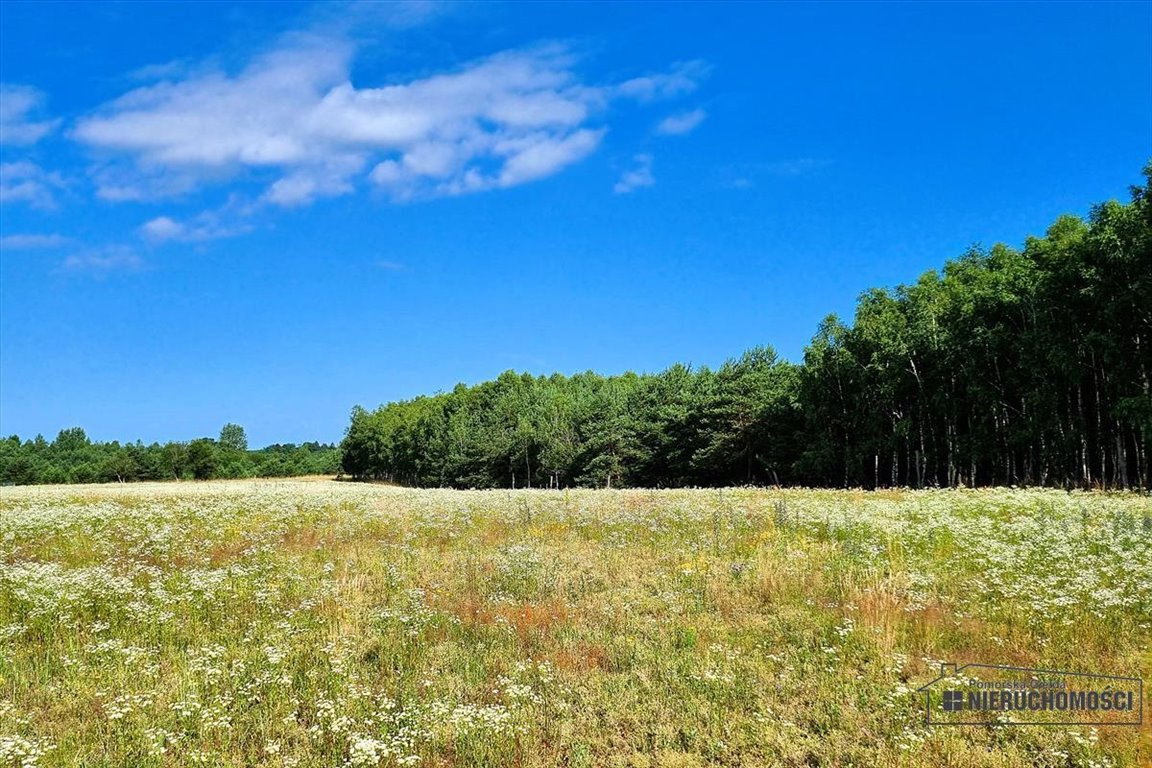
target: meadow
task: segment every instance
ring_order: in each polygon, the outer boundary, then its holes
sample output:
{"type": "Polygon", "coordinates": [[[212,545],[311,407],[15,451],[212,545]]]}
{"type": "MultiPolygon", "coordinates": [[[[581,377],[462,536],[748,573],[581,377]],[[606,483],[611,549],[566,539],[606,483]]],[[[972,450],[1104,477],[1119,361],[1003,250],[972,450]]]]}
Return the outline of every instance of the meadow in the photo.
{"type": "Polygon", "coordinates": [[[443,491],[331,482],[245,481],[0,489],[0,765],[22,766],[630,766],[1132,766],[1152,762],[1151,727],[981,726],[928,729],[915,687],[934,678],[941,662],[980,662],[1152,677],[1152,502],[1147,495],[1000,489],[874,492],[742,489],[708,490],[443,491]]]}

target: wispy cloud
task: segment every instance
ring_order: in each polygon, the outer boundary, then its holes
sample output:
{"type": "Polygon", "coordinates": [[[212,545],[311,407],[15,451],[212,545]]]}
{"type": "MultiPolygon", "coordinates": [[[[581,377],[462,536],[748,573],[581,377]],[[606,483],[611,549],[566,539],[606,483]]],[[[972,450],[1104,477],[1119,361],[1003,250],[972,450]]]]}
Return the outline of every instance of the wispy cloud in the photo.
{"type": "Polygon", "coordinates": [[[696,109],[686,112],[675,114],[665,118],[657,125],[656,132],[662,135],[684,135],[690,133],[703,122],[707,115],[704,109],[696,109]]]}
{"type": "Polygon", "coordinates": [[[781,176],[799,176],[830,166],[831,161],[823,158],[801,157],[777,161],[768,163],[763,166],[765,170],[774,175],[781,176]]]}
{"type": "Polygon", "coordinates": [[[138,271],[144,267],[144,263],[138,253],[129,248],[121,246],[111,246],[109,247],[86,250],[69,255],[60,265],[60,272],[79,274],[86,274],[101,277],[113,272],[138,271]]]}
{"type": "Polygon", "coordinates": [[[167,216],[162,216],[152,219],[141,226],[141,232],[145,237],[158,242],[162,242],[166,240],[181,238],[186,231],[186,226],[167,216]]]}
{"type": "Polygon", "coordinates": [[[169,241],[190,242],[200,242],[237,236],[252,230],[252,226],[240,223],[227,224],[222,221],[219,214],[212,212],[205,212],[183,221],[167,216],[161,216],[150,220],[140,227],[140,233],[147,239],[155,243],[161,243],[169,241]]]}
{"type": "Polygon", "coordinates": [[[14,234],[10,235],[0,236],[0,250],[29,250],[48,249],[62,247],[73,243],[72,239],[58,234],[14,234]]]}
{"type": "Polygon", "coordinates": [[[138,83],[185,78],[196,72],[197,64],[190,59],[182,58],[162,63],[146,65],[126,73],[124,77],[127,81],[138,83]]]}
{"type": "Polygon", "coordinates": [[[42,111],[45,99],[39,90],[29,86],[9,84],[0,84],[0,143],[7,146],[16,145],[32,145],[53,131],[59,124],[60,120],[36,118],[42,111]]]}
{"type": "Polygon", "coordinates": [[[553,175],[595,152],[606,130],[606,112],[612,101],[674,98],[694,90],[708,68],[696,61],[619,83],[596,85],[583,82],[575,71],[576,59],[564,46],[552,45],[500,53],[443,73],[375,88],[353,86],[349,73],[355,46],[345,40],[297,37],[294,41],[257,58],[238,74],[204,71],[130,91],[77,124],[71,135],[97,151],[103,161],[93,170],[100,196],[110,199],[154,199],[241,177],[267,180],[261,198],[267,205],[302,206],[316,199],[348,194],[367,181],[395,199],[460,194],[514,186],[553,175]]]}
{"type": "Polygon", "coordinates": [[[627,80],[616,87],[616,91],[621,95],[645,101],[678,97],[691,93],[696,90],[702,80],[707,77],[710,68],[705,62],[698,60],[676,63],[668,72],[653,74],[627,80]]]}
{"type": "Polygon", "coordinates": [[[0,203],[22,202],[38,208],[51,209],[56,206],[55,193],[66,187],[63,177],[58,173],[46,171],[39,166],[29,161],[17,161],[6,163],[0,163],[0,203]]]}
{"type": "Polygon", "coordinates": [[[735,164],[718,169],[719,177],[716,183],[725,188],[740,190],[748,190],[765,183],[778,183],[816,174],[820,171],[832,165],[833,161],[827,158],[807,157],[796,157],[764,162],[735,164]]]}
{"type": "Polygon", "coordinates": [[[371,36],[382,31],[409,28],[424,25],[443,15],[450,13],[454,4],[440,0],[393,0],[389,2],[333,2],[316,4],[308,13],[314,18],[310,26],[315,31],[344,32],[354,31],[371,36]]]}
{"type": "Polygon", "coordinates": [[[639,154],[634,157],[634,167],[624,173],[614,186],[614,192],[618,194],[628,194],[639,188],[651,186],[656,182],[651,172],[652,163],[652,156],[648,154],[639,154]]]}

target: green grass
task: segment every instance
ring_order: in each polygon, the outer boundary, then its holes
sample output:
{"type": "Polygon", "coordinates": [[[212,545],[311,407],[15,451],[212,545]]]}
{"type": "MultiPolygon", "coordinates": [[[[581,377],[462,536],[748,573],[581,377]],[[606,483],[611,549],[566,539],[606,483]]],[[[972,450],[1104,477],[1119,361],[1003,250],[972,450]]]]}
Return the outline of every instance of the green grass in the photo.
{"type": "Polygon", "coordinates": [[[868,493],[793,490],[500,492],[420,491],[339,483],[234,483],[2,490],[0,514],[0,765],[43,766],[1091,766],[1148,764],[1152,751],[1149,729],[986,726],[927,729],[915,687],[935,677],[940,662],[978,662],[1150,677],[1152,622],[1152,502],[1145,496],[1003,490],[868,493]]]}

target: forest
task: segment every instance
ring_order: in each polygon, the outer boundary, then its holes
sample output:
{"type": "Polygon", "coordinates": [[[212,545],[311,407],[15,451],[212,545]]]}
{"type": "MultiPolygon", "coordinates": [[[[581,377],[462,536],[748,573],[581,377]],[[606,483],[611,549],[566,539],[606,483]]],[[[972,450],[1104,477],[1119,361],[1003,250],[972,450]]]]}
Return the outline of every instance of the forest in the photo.
{"type": "Polygon", "coordinates": [[[1087,220],[1067,214],[1021,247],[974,248],[907,285],[863,292],[850,325],[833,315],[821,321],[799,364],[780,359],[769,345],[752,349],[714,369],[676,364],[661,372],[535,376],[510,371],[489,382],[381,406],[372,412],[357,405],[340,446],[306,443],[249,450],[243,428],[229,423],[218,437],[150,445],[91,442],[80,427],[61,430],[53,442],[13,436],[0,440],[0,483],[15,484],[291,476],[342,472],[355,478],[425,487],[480,488],[659,487],[778,485],[875,488],[1016,485],[1098,488],[1152,488],[1149,445],[1152,423],[1152,168],[1146,165],[1144,186],[1132,188],[1129,203],[1111,201],[1093,207],[1087,220]]]}
{"type": "Polygon", "coordinates": [[[850,325],[833,315],[821,322],[799,365],[781,359],[765,345],[713,369],[678,364],[656,374],[538,376],[506,372],[495,380],[367,410],[355,407],[342,445],[342,471],[358,478],[429,487],[662,487],[764,484],[870,488],[1017,485],[1099,488],[1151,488],[1149,441],[1152,436],[1152,162],[1128,203],[1111,201],[1093,207],[1087,220],[1069,215],[1058,218],[1042,237],[1029,237],[1021,247],[974,248],[905,286],[863,292],[850,325]]]}
{"type": "Polygon", "coordinates": [[[23,441],[16,435],[0,440],[0,484],[35,484],[129,482],[133,481],[294,476],[337,473],[340,462],[340,451],[336,446],[310,442],[299,445],[273,445],[257,450],[249,450],[245,430],[240,425],[228,424],[221,429],[219,439],[201,438],[187,442],[143,443],[92,442],[81,427],[62,429],[51,443],[41,436],[23,441]]]}

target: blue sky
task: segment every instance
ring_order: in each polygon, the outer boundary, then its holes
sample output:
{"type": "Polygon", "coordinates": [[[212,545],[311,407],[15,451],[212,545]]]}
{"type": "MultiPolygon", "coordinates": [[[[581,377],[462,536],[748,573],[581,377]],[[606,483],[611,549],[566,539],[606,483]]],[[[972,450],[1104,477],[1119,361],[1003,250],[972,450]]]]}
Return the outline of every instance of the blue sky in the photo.
{"type": "Polygon", "coordinates": [[[487,380],[510,368],[535,373],[661,369],[677,361],[713,366],[759,343],[798,361],[819,320],[831,311],[850,317],[857,294],[870,287],[908,282],[975,243],[1020,242],[1066,212],[1085,214],[1092,203],[1126,196],[1152,152],[1152,3],[762,4],[69,4],[0,3],[0,163],[0,432],[26,437],[80,424],[95,438],[152,441],[214,435],[227,420],[244,424],[252,444],[340,439],[350,409],[487,380]]]}

